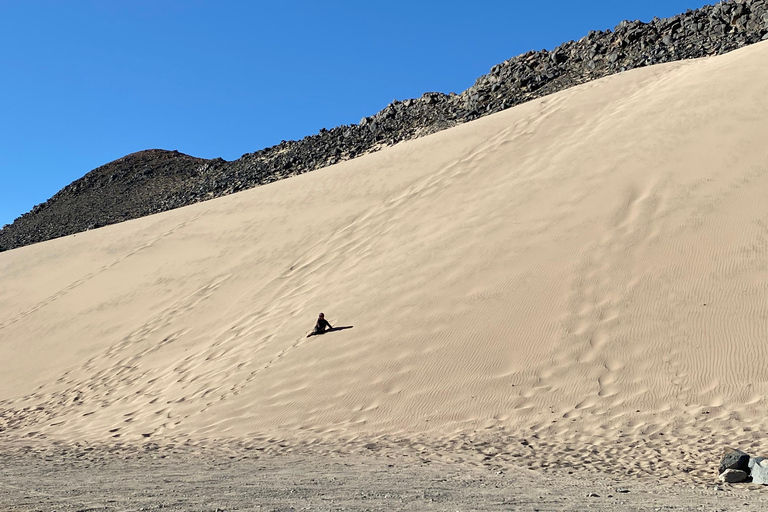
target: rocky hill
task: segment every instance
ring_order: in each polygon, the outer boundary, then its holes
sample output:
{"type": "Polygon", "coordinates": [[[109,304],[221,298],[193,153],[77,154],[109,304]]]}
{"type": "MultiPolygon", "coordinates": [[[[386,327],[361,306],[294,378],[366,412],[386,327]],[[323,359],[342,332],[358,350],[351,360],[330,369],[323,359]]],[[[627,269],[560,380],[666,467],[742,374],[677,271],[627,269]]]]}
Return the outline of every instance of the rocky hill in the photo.
{"type": "Polygon", "coordinates": [[[421,98],[393,102],[375,115],[361,119],[360,124],[335,127],[297,141],[283,141],[278,145],[245,155],[234,161],[199,159],[173,151],[149,150],[129,155],[93,170],[0,230],[0,251],[7,250],[191,204],[310,171],[465,122],[592,80],[630,69],[661,63],[721,54],[768,38],[768,0],[732,0],[664,19],[655,19],[650,22],[624,21],[612,31],[593,31],[578,41],[570,41],[550,51],[532,51],[498,64],[462,94],[425,93],[421,98]]]}

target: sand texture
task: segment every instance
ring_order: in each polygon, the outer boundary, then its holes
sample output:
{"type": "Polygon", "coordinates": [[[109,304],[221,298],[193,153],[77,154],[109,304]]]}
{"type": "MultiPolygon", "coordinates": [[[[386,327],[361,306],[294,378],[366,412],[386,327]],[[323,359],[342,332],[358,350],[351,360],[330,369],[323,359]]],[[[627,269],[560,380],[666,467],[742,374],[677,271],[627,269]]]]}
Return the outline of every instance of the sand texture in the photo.
{"type": "Polygon", "coordinates": [[[619,472],[623,475],[649,475],[669,481],[712,482],[721,450],[730,445],[757,455],[767,455],[768,327],[768,44],[762,43],[723,56],[640,69],[596,81],[458,127],[327,168],[212,201],[0,254],[0,441],[6,448],[84,445],[142,449],[147,446],[224,447],[268,454],[299,451],[412,453],[429,461],[619,472]],[[306,338],[321,310],[333,325],[353,328],[306,338]]]}

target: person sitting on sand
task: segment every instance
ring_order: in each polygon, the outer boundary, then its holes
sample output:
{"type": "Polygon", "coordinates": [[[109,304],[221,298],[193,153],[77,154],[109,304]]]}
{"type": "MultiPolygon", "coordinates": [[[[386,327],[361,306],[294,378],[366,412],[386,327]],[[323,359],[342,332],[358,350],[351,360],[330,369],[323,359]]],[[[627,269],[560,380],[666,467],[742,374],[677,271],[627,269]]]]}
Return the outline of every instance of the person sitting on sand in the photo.
{"type": "Polygon", "coordinates": [[[328,329],[333,329],[330,323],[324,318],[324,314],[321,312],[319,315],[318,319],[313,332],[312,333],[313,335],[322,334],[328,329]]]}

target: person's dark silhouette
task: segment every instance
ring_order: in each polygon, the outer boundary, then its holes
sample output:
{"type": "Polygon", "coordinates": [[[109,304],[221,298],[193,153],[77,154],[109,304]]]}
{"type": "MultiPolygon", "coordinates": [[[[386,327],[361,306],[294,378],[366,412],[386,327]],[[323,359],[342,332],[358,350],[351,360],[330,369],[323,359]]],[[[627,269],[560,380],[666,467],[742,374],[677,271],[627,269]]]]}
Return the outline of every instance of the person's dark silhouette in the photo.
{"type": "Polygon", "coordinates": [[[334,329],[329,322],[324,318],[324,314],[320,312],[317,322],[313,331],[311,334],[312,335],[322,334],[326,332],[326,329],[330,330],[334,329]]]}

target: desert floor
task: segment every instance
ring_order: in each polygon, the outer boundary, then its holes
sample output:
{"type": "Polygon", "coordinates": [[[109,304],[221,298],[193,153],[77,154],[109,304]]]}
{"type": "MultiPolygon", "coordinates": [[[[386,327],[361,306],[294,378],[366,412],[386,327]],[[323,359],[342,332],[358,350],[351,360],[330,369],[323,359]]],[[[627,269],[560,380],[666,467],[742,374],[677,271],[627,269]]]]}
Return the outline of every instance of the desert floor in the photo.
{"type": "Polygon", "coordinates": [[[648,478],[630,478],[599,472],[554,470],[536,471],[516,466],[494,466],[426,461],[422,458],[402,455],[289,453],[256,456],[250,453],[235,452],[230,455],[177,452],[173,453],[124,454],[105,452],[76,455],[70,453],[44,457],[30,455],[2,457],[0,507],[9,511],[118,511],[135,510],[222,511],[359,510],[510,511],[628,511],[693,510],[744,511],[761,509],[767,501],[764,489],[748,485],[673,484],[648,478]]]}

